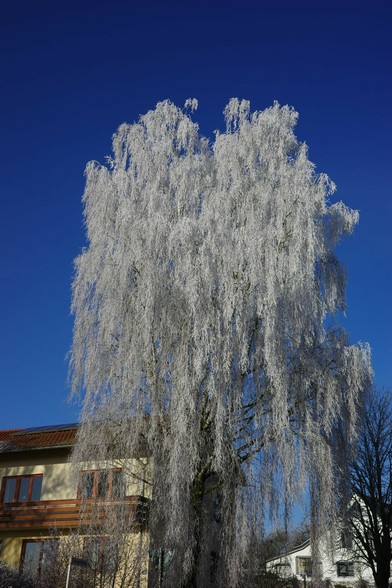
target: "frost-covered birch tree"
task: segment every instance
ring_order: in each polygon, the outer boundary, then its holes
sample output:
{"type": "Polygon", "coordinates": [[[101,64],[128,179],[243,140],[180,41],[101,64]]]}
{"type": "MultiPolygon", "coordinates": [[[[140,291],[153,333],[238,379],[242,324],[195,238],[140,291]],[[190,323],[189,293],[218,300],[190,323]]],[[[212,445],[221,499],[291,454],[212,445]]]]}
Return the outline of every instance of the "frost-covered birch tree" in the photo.
{"type": "Polygon", "coordinates": [[[152,499],[149,528],[152,546],[169,553],[172,558],[163,582],[170,586],[236,586],[240,582],[253,537],[262,535],[266,513],[290,512],[295,498],[309,489],[314,539],[333,514],[337,463],[336,430],[344,430],[348,440],[355,431],[357,404],[371,377],[370,350],[364,345],[349,345],[345,332],[337,326],[337,313],[345,310],[345,272],[333,251],[340,238],[352,232],[359,215],[340,202],[329,203],[335,187],[326,175],[317,173],[308,158],[307,147],[293,135],[298,113],[276,103],[265,111],[251,113],[248,101],[231,100],[225,109],[226,132],[217,132],[212,143],[202,136],[192,116],[198,101],[188,99],[183,110],[164,100],[133,124],[122,124],[113,138],[113,153],[105,165],[88,163],[83,201],[88,244],[76,261],[72,308],[75,318],[71,363],[74,391],[84,391],[83,423],[74,460],[148,454],[151,467],[142,482],[151,486],[152,499]]]}

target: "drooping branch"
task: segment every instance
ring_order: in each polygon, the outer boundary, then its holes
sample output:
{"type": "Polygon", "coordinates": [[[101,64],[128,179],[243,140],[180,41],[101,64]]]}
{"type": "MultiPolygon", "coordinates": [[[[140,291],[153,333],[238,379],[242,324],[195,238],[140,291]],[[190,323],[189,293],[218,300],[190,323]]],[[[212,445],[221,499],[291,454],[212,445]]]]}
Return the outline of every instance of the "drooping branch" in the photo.
{"type": "MultiPolygon", "coordinates": [[[[75,321],[70,370],[75,391],[82,388],[86,399],[83,416],[89,434],[81,434],[76,455],[110,461],[118,448],[122,455],[142,455],[143,448],[149,460],[152,491],[151,541],[175,552],[166,583],[180,586],[185,577],[206,587],[213,541],[220,545],[219,585],[236,586],[251,533],[269,507],[278,509],[311,483],[324,488],[324,495],[316,493],[318,521],[326,521],[333,504],[334,432],[339,421],[352,431],[358,401],[370,378],[370,352],[366,346],[351,346],[342,330],[326,331],[326,318],[345,306],[345,275],[333,251],[338,241],[354,229],[359,215],[341,203],[329,204],[334,187],[325,174],[316,175],[305,146],[293,134],[298,114],[291,108],[274,105],[264,111],[251,113],[249,103],[233,99],[225,109],[227,132],[216,134],[213,144],[203,137],[190,115],[166,100],[131,125],[123,124],[113,138],[113,154],[108,167],[92,163],[87,166],[84,201],[88,246],[76,261],[72,309],[75,321]],[[217,526],[207,517],[206,506],[216,492],[227,510],[217,526]],[[89,426],[95,421],[117,422],[113,435],[99,437],[100,427],[89,426]]],[[[129,467],[129,477],[142,477],[136,468],[129,467]]]]}

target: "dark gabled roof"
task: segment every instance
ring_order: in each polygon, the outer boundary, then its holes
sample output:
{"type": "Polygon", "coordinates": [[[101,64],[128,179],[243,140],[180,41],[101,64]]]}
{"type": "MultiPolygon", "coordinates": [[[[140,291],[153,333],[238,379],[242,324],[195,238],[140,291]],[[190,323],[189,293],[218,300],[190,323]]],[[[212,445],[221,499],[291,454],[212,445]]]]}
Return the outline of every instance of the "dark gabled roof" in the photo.
{"type": "Polygon", "coordinates": [[[310,542],[310,539],[308,539],[301,544],[297,546],[295,546],[291,549],[275,556],[265,560],[265,564],[270,562],[278,559],[283,558],[294,553],[298,551],[300,551],[309,546],[310,542]]]}
{"type": "Polygon", "coordinates": [[[71,424],[66,424],[20,429],[0,430],[0,454],[6,454],[12,452],[37,449],[42,449],[62,447],[70,447],[74,445],[78,424],[73,423],[71,424]]]}

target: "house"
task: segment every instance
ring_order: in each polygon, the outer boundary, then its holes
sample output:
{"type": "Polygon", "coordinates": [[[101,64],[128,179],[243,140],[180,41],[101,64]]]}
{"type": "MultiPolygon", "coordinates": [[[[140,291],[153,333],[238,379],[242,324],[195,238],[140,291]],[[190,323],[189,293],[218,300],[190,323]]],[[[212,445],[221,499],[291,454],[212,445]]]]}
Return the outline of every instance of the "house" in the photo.
{"type": "Polygon", "coordinates": [[[65,575],[71,555],[82,570],[72,572],[84,575],[83,586],[95,586],[102,574],[120,573],[129,577],[129,582],[122,581],[122,586],[145,586],[147,582],[147,563],[136,581],[132,574],[130,553],[135,554],[135,545],[146,545],[146,518],[148,498],[144,497],[144,489],[133,482],[125,482],[121,462],[110,468],[105,464],[91,464],[79,473],[79,479],[75,481],[74,471],[68,459],[75,441],[78,428],[78,424],[69,424],[34,428],[0,431],[0,557],[9,567],[23,571],[37,578],[50,574],[50,563],[58,575],[61,566],[65,575]],[[119,547],[110,540],[105,526],[111,515],[118,512],[128,526],[125,557],[121,558],[119,547]],[[115,552],[117,559],[110,562],[109,555],[115,552]]]}
{"type": "MultiPolygon", "coordinates": [[[[374,586],[373,577],[370,568],[366,567],[355,559],[349,540],[343,534],[338,544],[333,550],[330,539],[321,541],[320,548],[320,557],[318,563],[321,576],[328,587],[339,588],[357,587],[359,580],[364,580],[368,586],[374,586]]],[[[304,587],[311,581],[313,562],[312,557],[311,542],[308,540],[277,557],[269,559],[266,563],[266,569],[282,577],[290,577],[294,576],[301,581],[304,587]]]]}

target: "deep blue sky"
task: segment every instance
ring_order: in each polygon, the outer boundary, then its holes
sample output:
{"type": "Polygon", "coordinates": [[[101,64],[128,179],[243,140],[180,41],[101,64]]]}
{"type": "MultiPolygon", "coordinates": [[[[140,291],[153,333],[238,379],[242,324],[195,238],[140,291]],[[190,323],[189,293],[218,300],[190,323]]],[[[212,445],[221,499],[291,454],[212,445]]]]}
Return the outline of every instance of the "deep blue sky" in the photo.
{"type": "Polygon", "coordinates": [[[111,136],[121,122],[131,122],[166,97],[181,106],[187,97],[198,97],[199,109],[195,116],[207,137],[223,125],[222,110],[231,96],[250,99],[253,109],[264,109],[275,100],[295,107],[301,115],[296,134],[310,146],[310,157],[320,171],[328,173],[338,186],[336,198],[361,211],[361,220],[354,236],[341,245],[338,252],[348,269],[348,313],[345,325],[353,341],[368,341],[372,346],[377,385],[392,387],[391,239],[392,43],[392,3],[388,1],[271,1],[258,0],[194,2],[176,1],[47,1],[17,0],[3,4],[0,14],[0,47],[1,191],[2,217],[0,270],[2,319],[1,326],[0,373],[1,394],[0,429],[75,421],[79,409],[66,405],[66,355],[73,335],[69,310],[73,260],[84,244],[81,202],[84,166],[91,158],[102,162],[111,149],[111,136]]]}

